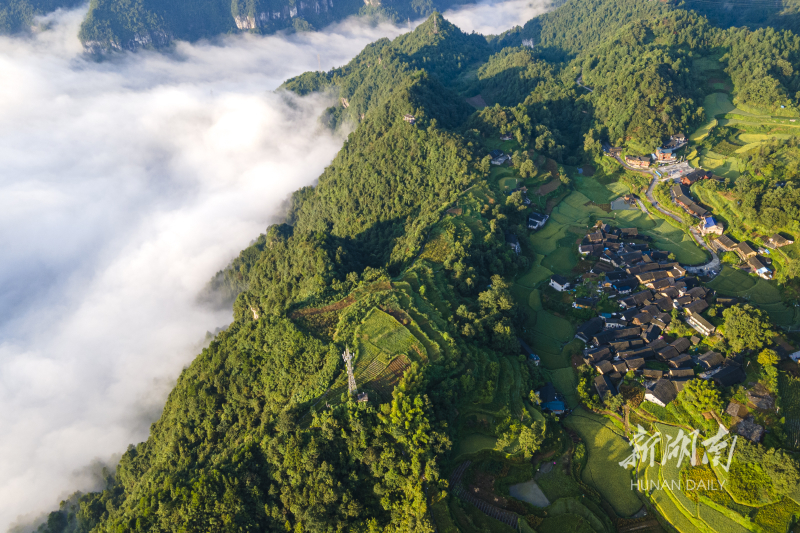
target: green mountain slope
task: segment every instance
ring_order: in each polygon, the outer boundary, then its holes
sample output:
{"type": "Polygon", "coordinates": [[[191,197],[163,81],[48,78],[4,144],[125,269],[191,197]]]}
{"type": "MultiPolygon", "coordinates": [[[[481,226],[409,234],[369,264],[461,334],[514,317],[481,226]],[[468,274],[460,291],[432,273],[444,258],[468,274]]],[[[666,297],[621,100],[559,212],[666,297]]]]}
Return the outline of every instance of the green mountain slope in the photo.
{"type": "MultiPolygon", "coordinates": [[[[600,155],[600,141],[625,143],[631,151],[652,149],[678,130],[688,133],[705,119],[701,104],[724,81],[740,105],[783,106],[784,113],[797,113],[798,76],[791,65],[800,51],[800,41],[788,31],[717,28],[699,15],[653,2],[570,2],[524,29],[489,40],[464,33],[435,13],[412,33],[373,43],[343,68],[299,75],[281,88],[301,94],[332,90],[339,100],[323,117],[332,128],[346,125],[354,130],[316,185],[295,192],[286,223],[272,226],[211,282],[211,289],[233,300],[234,321],[185,369],[146,441],[128,449],[104,491],[72,497],[51,515],[42,533],[144,531],[350,531],[387,532],[565,530],[661,527],[632,518],[645,494],[617,494],[594,477],[605,471],[622,487],[631,481],[614,458],[626,456],[624,426],[662,421],[716,430],[715,419],[704,415],[745,394],[737,388],[685,393],[668,409],[640,408],[642,385],[628,375],[625,418],[617,414],[623,398],[606,402],[594,393],[594,371],[582,363],[575,328],[598,311],[572,307],[575,296],[593,293],[599,281],[586,273],[593,264],[577,254],[577,243],[597,220],[638,228],[645,237],[680,254],[684,246],[699,251],[684,230],[633,208],[609,212],[611,200],[646,187],[647,179],[622,171],[612,159],[600,155]],[[568,423],[544,411],[534,391],[551,382],[569,404],[616,412],[609,419],[576,411],[568,423]],[[353,372],[364,403],[350,395],[341,353],[353,352],[353,372]],[[575,293],[556,292],[546,282],[554,271],[580,283],[575,293]],[[528,216],[533,210],[550,214],[546,227],[530,233],[528,216]],[[491,165],[495,148],[512,156],[509,164],[491,165]],[[521,346],[520,339],[541,354],[541,369],[521,346]],[[521,44],[525,35],[537,34],[536,45],[521,44]],[[583,31],[578,35],[562,31],[573,23],[583,31]],[[532,503],[510,494],[533,494],[532,503]]],[[[732,496],[658,493],[648,500],[675,525],[750,524],[754,509],[739,502],[755,475],[775,509],[758,510],[758,520],[784,532],[795,516],[797,468],[792,458],[753,446],[736,453],[732,496]],[[705,511],[688,519],[678,507],[689,501],[705,511]],[[753,465],[769,465],[766,475],[753,465]]],[[[769,448],[788,447],[796,426],[793,392],[787,394],[787,424],[765,411],[759,420],[773,428],[765,441],[769,448]]],[[[640,476],[671,474],[717,479],[718,471],[673,472],[658,465],[640,476]]],[[[743,194],[747,210],[759,208],[743,180],[724,194],[743,194]]],[[[620,308],[606,297],[598,305],[609,311],[620,308]]],[[[712,347],[732,353],[726,339],[712,347]]],[[[683,323],[668,334],[682,335],[683,323]]]]}
{"type": "Polygon", "coordinates": [[[79,0],[0,0],[0,34],[10,34],[15,33],[29,29],[34,23],[34,17],[38,15],[42,15],[53,11],[59,8],[68,8],[77,6],[83,3],[79,0]]]}

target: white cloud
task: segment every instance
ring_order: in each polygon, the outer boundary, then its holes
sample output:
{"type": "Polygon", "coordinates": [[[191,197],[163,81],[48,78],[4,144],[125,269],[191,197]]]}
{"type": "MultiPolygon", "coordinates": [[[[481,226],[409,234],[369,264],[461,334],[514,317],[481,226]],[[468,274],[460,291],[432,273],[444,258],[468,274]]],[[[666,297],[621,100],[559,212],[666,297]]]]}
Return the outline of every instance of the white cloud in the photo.
{"type": "Polygon", "coordinates": [[[454,8],[442,13],[445,18],[466,32],[474,32],[486,35],[497,35],[517,25],[521,25],[533,18],[552,9],[552,2],[548,0],[511,0],[504,2],[497,2],[489,0],[454,8]]]}
{"type": "MultiPolygon", "coordinates": [[[[99,64],[84,57],[76,33],[85,8],[48,16],[51,29],[28,38],[0,38],[0,142],[0,429],[0,530],[49,510],[72,491],[93,489],[92,462],[109,460],[132,443],[144,440],[181,368],[190,363],[205,332],[230,321],[230,313],[196,307],[195,298],[210,277],[267,227],[291,192],[314,181],[344,141],[319,127],[316,118],[330,102],[320,95],[303,99],[271,92],[287,78],[306,71],[343,65],[371,41],[408,30],[385,24],[373,26],[353,21],[331,26],[323,32],[284,36],[233,36],[211,43],[178,43],[172,53],[121,54],[99,64]]],[[[497,33],[517,21],[524,11],[515,1],[493,7],[489,17],[485,4],[453,11],[447,15],[466,28],[497,33]]]]}

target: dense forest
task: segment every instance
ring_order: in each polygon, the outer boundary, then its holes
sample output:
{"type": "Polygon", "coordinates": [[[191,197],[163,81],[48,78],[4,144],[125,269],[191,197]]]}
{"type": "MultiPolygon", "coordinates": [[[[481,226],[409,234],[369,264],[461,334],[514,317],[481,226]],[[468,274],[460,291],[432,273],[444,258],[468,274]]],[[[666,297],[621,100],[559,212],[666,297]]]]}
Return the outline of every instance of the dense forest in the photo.
{"type": "Polygon", "coordinates": [[[9,34],[21,32],[30,29],[34,24],[34,17],[38,15],[43,15],[59,8],[66,8],[78,6],[82,3],[80,0],[2,0],[0,3],[0,34],[9,34]]]}
{"type": "MultiPolygon", "coordinates": [[[[182,373],[147,441],[130,446],[100,492],[71,496],[41,525],[40,532],[362,531],[367,532],[508,531],[466,511],[449,530],[438,513],[457,491],[449,482],[456,445],[466,428],[492,440],[492,448],[475,458],[492,475],[515,477],[506,460],[518,460],[519,476],[533,477],[531,459],[541,450],[573,450],[560,482],[581,499],[580,516],[597,516],[596,532],[627,524],[642,502],[615,508],[580,473],[597,454],[562,428],[562,419],[545,411],[535,390],[555,381],[598,419],[618,421],[623,404],[634,410],[642,401],[643,389],[625,374],[630,390],[613,398],[595,393],[596,373],[581,361],[573,324],[593,315],[547,285],[548,275],[524,280],[537,286],[536,297],[514,277],[543,268],[546,254],[577,247],[589,221],[567,222],[548,248],[531,245],[528,215],[535,208],[563,221],[593,209],[604,211],[612,198],[583,196],[613,182],[627,191],[643,177],[614,170],[601,154],[601,142],[619,143],[640,152],[655,150],[673,134],[692,131],[710,118],[702,107],[708,91],[694,65],[702,58],[729,77],[737,105],[797,111],[800,82],[795,69],[800,39],[784,30],[717,27],[703,16],[660,2],[571,0],[559,8],[500,36],[468,35],[436,13],[410,33],[370,44],[347,65],[327,72],[309,72],[287,81],[280,89],[302,94],[331,91],[337,102],[320,119],[331,128],[351,128],[345,144],[314,185],[294,192],[286,222],[271,226],[211,281],[203,297],[232,304],[234,321],[182,373]],[[531,309],[554,311],[552,322],[570,331],[553,349],[559,368],[543,368],[524,345],[559,328],[530,318],[531,309]],[[361,401],[349,391],[341,353],[352,350],[361,401]],[[504,166],[491,163],[501,145],[511,158],[504,166]]],[[[133,3],[93,0],[81,37],[126,49],[130,39],[195,38],[235,29],[234,18],[293,7],[259,2],[133,3]]],[[[797,142],[775,139],[749,156],[749,172],[734,183],[709,185],[735,194],[745,216],[765,226],[789,224],[800,212],[797,168],[774,155],[797,142]]],[[[770,354],[776,332],[766,313],[749,305],[723,308],[713,302],[708,315],[720,333],[713,347],[731,361],[745,352],[754,366],[749,375],[775,393],[795,383],[770,354]]],[[[731,477],[744,495],[758,482],[766,493],[759,507],[796,497],[798,469],[788,423],[770,418],[775,428],[762,445],[743,445],[731,477]]],[[[681,410],[653,410],[658,419],[715,430],[715,419],[703,416],[745,392],[694,381],[677,395],[681,410]]],[[[548,515],[512,500],[507,506],[527,525],[546,531],[548,515]]],[[[396,14],[427,13],[439,5],[415,1],[410,7],[384,4],[396,14]]],[[[581,296],[598,283],[586,270],[574,271],[581,296]]],[[[690,342],[690,328],[677,319],[664,333],[690,342]]],[[[746,506],[730,500],[715,503],[739,511],[746,506]]],[[[720,127],[707,142],[721,142],[727,131],[720,127]]],[[[659,362],[650,371],[669,372],[669,365],[659,362]]],[[[621,311],[608,297],[600,305],[621,311]]],[[[649,245],[653,238],[645,235],[636,246],[649,245]]],[[[481,473],[466,473],[478,485],[481,473]]]]}

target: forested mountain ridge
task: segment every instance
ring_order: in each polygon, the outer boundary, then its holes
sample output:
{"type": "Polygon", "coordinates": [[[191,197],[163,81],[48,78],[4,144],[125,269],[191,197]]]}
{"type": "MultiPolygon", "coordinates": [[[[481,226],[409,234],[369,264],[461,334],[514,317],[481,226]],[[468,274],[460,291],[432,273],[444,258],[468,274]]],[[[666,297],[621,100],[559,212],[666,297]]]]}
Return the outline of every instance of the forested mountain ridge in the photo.
{"type": "MultiPolygon", "coordinates": [[[[636,512],[642,503],[623,478],[627,506],[611,505],[602,487],[580,474],[587,460],[608,459],[608,451],[574,439],[534,392],[548,381],[563,395],[610,416],[603,432],[619,437],[617,414],[623,402],[635,411],[644,392],[628,375],[634,394],[612,398],[595,394],[574,329],[596,311],[573,307],[574,295],[555,291],[547,282],[554,271],[570,275],[583,295],[599,283],[575,249],[588,227],[601,219],[615,225],[641,216],[643,229],[658,225],[635,207],[610,214],[610,201],[648,185],[641,175],[621,171],[614,159],[600,155],[600,141],[626,144],[629,150],[653,149],[674,133],[690,131],[707,118],[702,105],[709,93],[703,72],[728,73],[737,99],[758,107],[766,94],[780,94],[789,113],[797,109],[796,76],[790,64],[800,47],[792,32],[717,28],[698,15],[655,2],[592,2],[569,2],[537,26],[539,42],[523,44],[519,30],[493,40],[466,34],[435,13],[412,33],[373,43],[343,68],[300,75],[281,87],[299,94],[332,90],[338,101],[323,117],[328,125],[353,129],[317,184],[294,193],[286,223],[273,225],[211,283],[233,301],[234,321],[183,371],[147,441],[129,448],[102,492],[74,496],[53,513],[41,532],[202,531],[508,532],[511,525],[563,532],[591,520],[593,532],[643,526],[636,512]],[[560,466],[537,477],[554,502],[547,511],[511,496],[509,484],[534,479],[533,456],[547,450],[560,466]],[[367,401],[350,394],[341,353],[353,352],[356,389],[367,401]],[[463,481],[497,499],[481,500],[460,490],[459,468],[474,460],[463,481]],[[596,11],[610,17],[617,5],[622,13],[619,25],[583,19],[596,11]],[[536,211],[550,215],[549,225],[534,234],[528,216],[536,211]],[[511,159],[501,166],[491,162],[501,148],[511,159]],[[697,73],[701,59],[715,68],[697,73]],[[580,24],[580,36],[564,29],[580,24]]],[[[744,446],[732,471],[744,492],[753,491],[741,472],[753,472],[766,495],[736,521],[755,519],[760,531],[773,531],[769,506],[786,505],[778,525],[792,522],[796,463],[787,451],[791,426],[770,415],[774,429],[764,446],[744,446]]],[[[715,425],[700,413],[721,411],[722,398],[744,397],[742,390],[709,388],[680,395],[688,411],[654,411],[659,418],[631,418],[631,423],[684,422],[683,415],[715,425]]],[[[776,199],[741,182],[748,209],[776,199]]],[[[750,326],[769,329],[762,312],[739,308],[750,326]]],[[[733,357],[734,319],[717,347],[733,357]]],[[[714,505],[739,513],[745,506],[723,498],[714,505]]],[[[597,305],[617,313],[621,308],[607,298],[597,305]]],[[[668,333],[689,339],[682,322],[668,333]]],[[[616,461],[603,474],[618,474],[616,461]]]]}

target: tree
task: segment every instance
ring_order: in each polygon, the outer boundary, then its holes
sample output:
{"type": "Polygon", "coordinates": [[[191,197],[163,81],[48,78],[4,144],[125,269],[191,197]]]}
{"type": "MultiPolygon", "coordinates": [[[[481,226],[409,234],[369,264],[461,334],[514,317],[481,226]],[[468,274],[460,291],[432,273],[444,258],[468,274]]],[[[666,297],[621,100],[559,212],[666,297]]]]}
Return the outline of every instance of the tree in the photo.
{"type": "Polygon", "coordinates": [[[558,175],[559,179],[564,186],[569,187],[571,186],[571,180],[564,170],[560,167],[558,175]]]}
{"type": "Polygon", "coordinates": [[[778,355],[773,349],[764,349],[759,354],[757,358],[758,363],[762,366],[762,378],[765,385],[770,391],[776,391],[778,383],[777,382],[778,375],[776,365],[780,359],[778,355]]]}
{"type": "Polygon", "coordinates": [[[621,394],[614,395],[607,391],[603,400],[605,407],[609,410],[615,412],[619,411],[624,402],[624,400],[621,394]]]}
{"type": "Polygon", "coordinates": [[[523,426],[520,432],[519,439],[519,445],[523,452],[526,459],[529,459],[540,447],[544,440],[546,429],[546,423],[537,421],[529,427],[523,426]]]}
{"type": "Polygon", "coordinates": [[[764,312],[749,305],[736,305],[723,311],[725,338],[733,351],[738,352],[745,350],[755,350],[771,344],[774,333],[771,329],[771,325],[764,312]]]}

